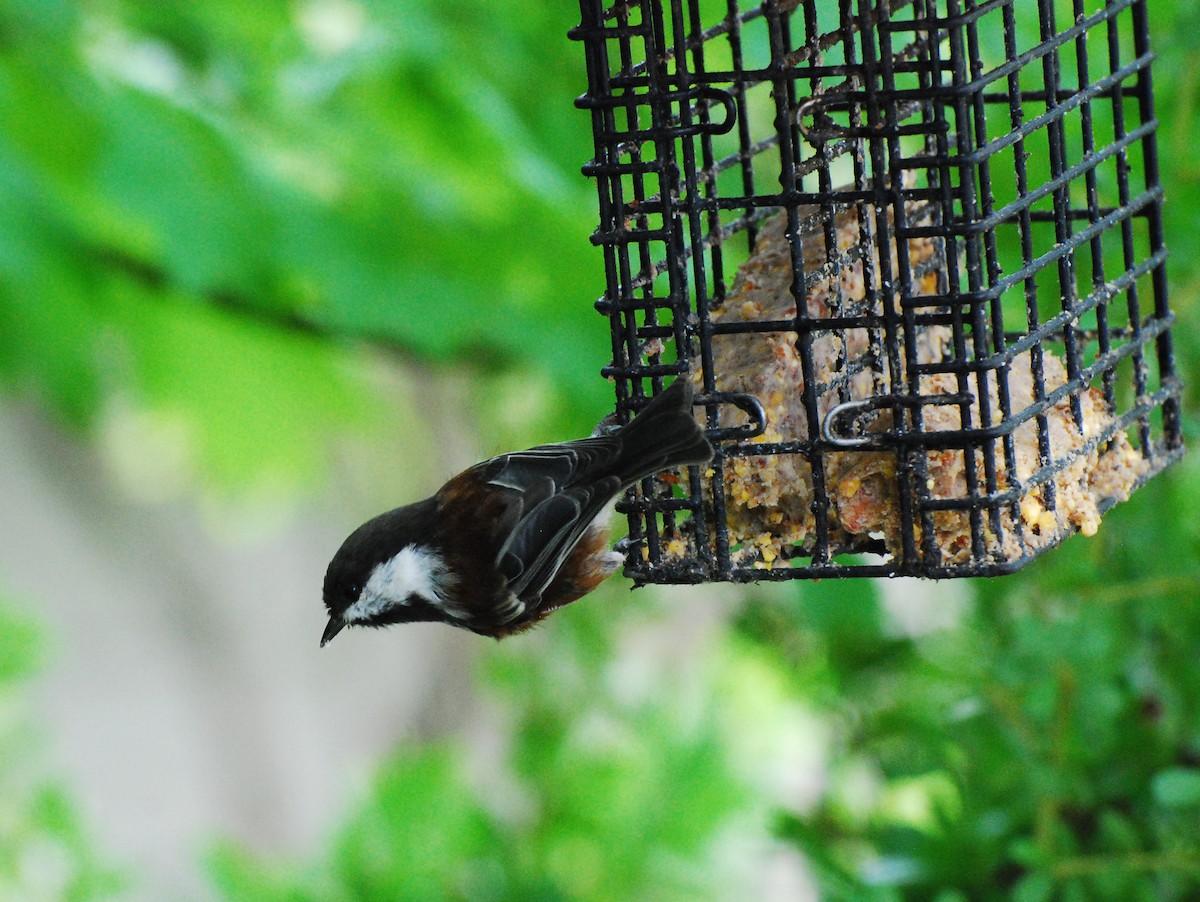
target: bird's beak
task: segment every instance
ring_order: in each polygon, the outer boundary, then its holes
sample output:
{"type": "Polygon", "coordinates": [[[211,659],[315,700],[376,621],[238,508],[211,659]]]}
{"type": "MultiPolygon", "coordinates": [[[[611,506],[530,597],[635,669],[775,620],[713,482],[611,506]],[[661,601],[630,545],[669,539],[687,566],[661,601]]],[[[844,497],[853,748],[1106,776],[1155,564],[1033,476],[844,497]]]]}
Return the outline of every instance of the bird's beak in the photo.
{"type": "Polygon", "coordinates": [[[335,615],[330,617],[322,636],[320,645],[323,647],[337,635],[346,625],[346,621],[335,615]]]}

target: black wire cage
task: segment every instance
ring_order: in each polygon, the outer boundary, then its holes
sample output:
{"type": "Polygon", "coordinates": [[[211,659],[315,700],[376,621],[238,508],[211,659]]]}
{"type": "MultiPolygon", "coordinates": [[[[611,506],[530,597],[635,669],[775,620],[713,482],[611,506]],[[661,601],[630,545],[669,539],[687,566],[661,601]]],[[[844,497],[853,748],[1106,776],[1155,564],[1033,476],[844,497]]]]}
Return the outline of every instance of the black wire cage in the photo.
{"type": "Polygon", "coordinates": [[[599,184],[600,224],[592,239],[605,253],[606,289],[596,307],[610,319],[617,412],[625,419],[672,378],[691,378],[717,454],[710,467],[643,483],[618,508],[629,517],[627,574],[640,583],[894,575],[948,577],[1008,573],[1076,531],[1092,534],[1105,511],[1181,455],[1180,392],[1172,357],[1146,0],[772,0],[751,6],[734,0],[581,0],[582,24],[571,32],[585,47],[589,91],[576,102],[591,114],[596,156],[583,170],[599,184]]]}

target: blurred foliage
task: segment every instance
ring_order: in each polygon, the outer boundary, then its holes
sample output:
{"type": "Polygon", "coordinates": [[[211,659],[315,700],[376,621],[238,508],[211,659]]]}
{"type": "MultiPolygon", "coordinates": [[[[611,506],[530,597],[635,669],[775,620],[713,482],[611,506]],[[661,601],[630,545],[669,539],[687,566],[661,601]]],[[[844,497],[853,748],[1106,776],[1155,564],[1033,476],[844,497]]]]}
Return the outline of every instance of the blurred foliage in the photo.
{"type": "MultiPolygon", "coordinates": [[[[469,365],[480,388],[484,441],[499,447],[585,431],[611,396],[595,370],[607,359],[605,330],[588,303],[600,284],[600,255],[586,242],[595,196],[576,170],[590,154],[586,116],[569,105],[584,86],[581,49],[563,38],[575,12],[566,6],[454,0],[262,2],[0,0],[0,285],[0,378],[81,427],[175,455],[198,486],[238,493],[319,485],[329,444],[345,434],[367,435],[394,412],[375,396],[361,349],[369,343],[427,365],[469,365]]],[[[482,676],[504,724],[486,755],[457,741],[397,751],[314,863],[273,862],[226,843],[208,861],[218,891],[229,900],[747,898],[762,847],[801,853],[824,897],[833,900],[1186,900],[1200,897],[1200,520],[1200,466],[1189,458],[1111,513],[1096,539],[1075,539],[1018,575],[969,585],[955,624],[911,636],[875,588],[860,581],[752,589],[738,620],[718,631],[704,660],[656,662],[641,694],[626,688],[627,635],[646,626],[648,593],[624,600],[613,587],[558,615],[537,636],[492,650],[482,676]],[[827,782],[802,798],[778,788],[806,753],[826,759],[827,782]]],[[[1200,291],[1200,169],[1191,150],[1200,136],[1200,38],[1187,0],[1153,2],[1174,306],[1183,323],[1195,322],[1200,291]]],[[[24,883],[28,856],[53,855],[64,899],[96,899],[116,885],[94,862],[60,792],[23,789],[6,732],[0,732],[0,897],[52,898],[24,883]]],[[[0,621],[0,695],[33,665],[27,626],[0,621]]],[[[1190,400],[1200,379],[1196,328],[1174,332],[1190,400]]],[[[1195,444],[1195,404],[1186,417],[1195,444]]]]}
{"type": "MultiPolygon", "coordinates": [[[[728,656],[703,668],[692,686],[673,681],[646,697],[625,697],[611,690],[617,675],[614,643],[622,624],[645,621],[609,590],[581,615],[540,632],[541,655],[521,646],[503,646],[488,658],[487,678],[504,718],[503,757],[489,761],[463,747],[439,745],[401,751],[380,770],[368,795],[331,843],[328,857],[313,870],[266,864],[228,845],[217,852],[211,866],[224,897],[231,900],[562,899],[688,900],[704,897],[718,887],[729,893],[736,869],[720,859],[721,832],[731,815],[753,806],[753,793],[730,759],[736,736],[765,727],[739,721],[736,704],[728,711],[707,702],[713,695],[737,702],[739,675],[758,666],[750,657],[728,656]],[[690,695],[697,709],[679,702],[690,695]]],[[[775,717],[765,729],[778,729],[787,719],[775,717]]],[[[781,701],[767,713],[779,714],[781,701]]]]}
{"type": "Polygon", "coordinates": [[[568,429],[590,430],[607,392],[594,374],[608,341],[589,302],[599,283],[597,261],[586,240],[594,193],[577,169],[586,155],[585,134],[570,102],[582,80],[563,14],[531,9],[515,17],[508,3],[352,3],[347,0],[241,3],[0,1],[0,202],[7,213],[0,251],[0,376],[75,422],[98,428],[132,408],[142,414],[132,422],[151,443],[182,436],[199,482],[240,492],[316,484],[330,440],[387,416],[371,398],[352,339],[366,339],[414,359],[471,366],[477,373],[517,372],[542,392],[568,429]],[[539,91],[529,91],[527,74],[537,68],[539,91]]]}
{"type": "MultiPolygon", "coordinates": [[[[829,899],[1042,899],[1181,900],[1194,898],[1200,885],[1200,680],[1193,664],[1200,647],[1198,537],[1169,536],[1179,521],[1155,522],[1153,496],[1114,511],[1094,542],[1073,541],[1018,576],[982,583],[956,628],[900,641],[882,619],[873,631],[868,618],[857,618],[853,632],[822,624],[822,603],[748,606],[739,626],[795,678],[798,693],[825,696],[840,744],[831,790],[813,811],[780,816],[779,829],[809,855],[829,899]],[[1186,555],[1174,558],[1167,543],[1186,547],[1186,555]],[[1152,565],[1154,560],[1180,562],[1178,569],[1152,565]]],[[[832,596],[839,621],[845,607],[859,604],[848,586],[832,596]]],[[[1197,480],[1192,464],[1169,478],[1197,480]]]]}
{"type": "Polygon", "coordinates": [[[39,632],[31,622],[12,613],[7,603],[0,602],[0,761],[4,762],[0,770],[0,898],[30,902],[82,902],[113,898],[124,884],[117,873],[99,863],[91,850],[91,841],[62,789],[46,782],[36,765],[36,750],[30,747],[24,727],[25,711],[20,702],[20,683],[34,673],[40,664],[42,643],[39,632]]]}

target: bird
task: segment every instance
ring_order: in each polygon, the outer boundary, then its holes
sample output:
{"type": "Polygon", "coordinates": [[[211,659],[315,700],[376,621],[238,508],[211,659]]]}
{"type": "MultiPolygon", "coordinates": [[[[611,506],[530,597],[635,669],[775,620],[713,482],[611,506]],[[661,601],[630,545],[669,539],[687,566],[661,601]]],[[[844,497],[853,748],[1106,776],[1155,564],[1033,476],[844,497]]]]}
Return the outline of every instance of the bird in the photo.
{"type": "Polygon", "coordinates": [[[604,420],[592,436],[501,455],[481,462],[448,480],[432,497],[381,514],[354,530],[331,559],[323,583],[323,598],[329,617],[321,639],[322,648],[347,626],[374,627],[413,622],[439,622],[498,639],[524,631],[558,609],[589,593],[621,566],[624,556],[609,546],[608,507],[626,488],[657,473],[708,462],[715,452],[692,412],[694,387],[685,376],[655,396],[623,427],[604,420]]]}

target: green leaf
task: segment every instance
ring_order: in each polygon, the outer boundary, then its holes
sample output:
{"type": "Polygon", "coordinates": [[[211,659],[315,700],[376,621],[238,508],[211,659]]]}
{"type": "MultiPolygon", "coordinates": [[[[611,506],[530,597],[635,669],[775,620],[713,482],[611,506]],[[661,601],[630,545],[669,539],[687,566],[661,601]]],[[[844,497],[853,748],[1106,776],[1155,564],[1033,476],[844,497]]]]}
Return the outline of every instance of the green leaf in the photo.
{"type": "Polygon", "coordinates": [[[376,778],[368,804],[356,815],[337,841],[335,874],[353,898],[386,900],[451,898],[463,891],[463,881],[471,882],[474,863],[485,861],[497,852],[491,821],[466,787],[456,755],[443,748],[432,747],[397,755],[376,778]]]}
{"type": "Polygon", "coordinates": [[[1164,770],[1155,775],[1152,784],[1152,791],[1155,801],[1168,808],[1182,808],[1200,805],[1200,769],[1176,767],[1164,770]]]}
{"type": "Polygon", "coordinates": [[[42,631],[32,619],[13,611],[7,604],[0,604],[0,686],[28,676],[37,670],[42,661],[43,639],[42,631]]]}
{"type": "Polygon", "coordinates": [[[1014,888],[1011,897],[1013,902],[1048,902],[1052,897],[1054,890],[1054,880],[1050,874],[1043,872],[1035,872],[1022,878],[1014,888]]]}

